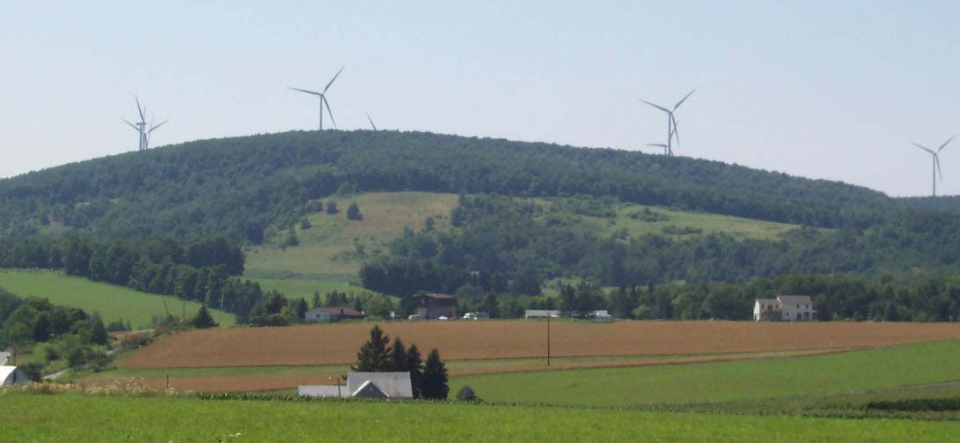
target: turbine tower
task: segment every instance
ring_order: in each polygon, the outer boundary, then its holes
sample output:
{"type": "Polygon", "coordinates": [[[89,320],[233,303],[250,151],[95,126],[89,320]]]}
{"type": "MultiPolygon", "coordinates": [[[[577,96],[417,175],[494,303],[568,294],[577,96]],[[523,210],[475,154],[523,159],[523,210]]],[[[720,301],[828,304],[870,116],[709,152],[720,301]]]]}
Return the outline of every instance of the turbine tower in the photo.
{"type": "Polygon", "coordinates": [[[932,172],[933,176],[932,181],[932,196],[936,198],[936,186],[937,176],[939,172],[940,179],[942,182],[942,171],[940,167],[939,154],[956,136],[955,134],[946,141],[935,150],[930,149],[924,146],[914,142],[913,144],[917,147],[931,154],[933,163],[932,166],[932,172]]]}
{"type": "MultiPolygon", "coordinates": [[[[675,112],[696,90],[692,90],[670,109],[642,99],[639,100],[666,113],[668,118],[668,137],[664,148],[665,150],[665,155],[673,155],[672,144],[673,139],[676,138],[678,147],[680,144],[677,122],[675,116],[675,112]]],[[[650,145],[653,146],[664,146],[663,145],[656,145],[650,145]]]]}
{"type": "Polygon", "coordinates": [[[319,128],[322,132],[323,128],[323,109],[326,108],[335,129],[337,128],[330,106],[325,94],[346,66],[342,67],[328,83],[325,87],[322,92],[320,92],[290,87],[289,89],[296,91],[318,96],[320,100],[319,107],[320,107],[319,128]]]}
{"type": "Polygon", "coordinates": [[[166,120],[155,126],[152,122],[148,125],[145,119],[145,108],[140,105],[138,98],[135,95],[135,99],[137,106],[140,119],[137,123],[132,123],[124,119],[121,119],[139,133],[138,151],[144,151],[149,149],[149,137],[152,132],[165,124],[169,120],[166,120]]]}

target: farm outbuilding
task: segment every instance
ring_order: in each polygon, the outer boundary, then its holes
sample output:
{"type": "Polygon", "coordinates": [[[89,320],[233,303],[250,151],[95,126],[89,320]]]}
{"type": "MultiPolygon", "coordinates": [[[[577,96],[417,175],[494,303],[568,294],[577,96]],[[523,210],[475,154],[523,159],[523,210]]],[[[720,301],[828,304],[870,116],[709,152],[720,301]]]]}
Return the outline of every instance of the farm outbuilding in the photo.
{"type": "Polygon", "coordinates": [[[25,385],[29,380],[25,373],[15,366],[0,366],[0,387],[25,385]]]}
{"type": "Polygon", "coordinates": [[[560,318],[560,310],[525,310],[524,318],[528,319],[535,318],[560,318]]]}
{"type": "Polygon", "coordinates": [[[454,296],[443,294],[426,294],[414,297],[417,303],[416,315],[423,319],[436,319],[443,317],[450,319],[456,318],[457,314],[457,301],[454,296]]]}
{"type": "Polygon", "coordinates": [[[349,372],[347,376],[347,386],[312,386],[304,385],[298,386],[298,395],[314,397],[345,397],[368,398],[413,398],[413,393],[410,372],[349,372]]]}
{"type": "Polygon", "coordinates": [[[307,311],[304,315],[304,320],[308,322],[333,322],[346,319],[362,319],[366,316],[363,313],[348,307],[321,307],[307,311]]]}

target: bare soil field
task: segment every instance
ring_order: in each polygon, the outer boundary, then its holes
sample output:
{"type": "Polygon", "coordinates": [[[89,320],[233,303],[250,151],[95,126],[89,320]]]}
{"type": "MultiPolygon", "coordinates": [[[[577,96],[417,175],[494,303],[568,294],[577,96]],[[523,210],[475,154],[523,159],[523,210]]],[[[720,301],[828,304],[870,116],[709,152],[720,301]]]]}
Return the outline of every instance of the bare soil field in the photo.
{"type": "MultiPolygon", "coordinates": [[[[829,350],[876,347],[936,340],[960,338],[960,324],[938,323],[766,323],[740,322],[672,322],[620,321],[612,323],[595,323],[571,321],[552,321],[551,326],[551,355],[556,357],[689,355],[782,351],[829,350]]],[[[354,363],[359,346],[368,338],[372,322],[269,328],[238,328],[219,330],[192,331],[165,337],[136,353],[117,362],[119,368],[183,368],[257,366],[338,365],[354,363]]],[[[546,354],[547,325],[545,321],[466,321],[381,323],[389,337],[399,336],[407,344],[416,343],[425,355],[431,348],[437,348],[446,361],[542,357],[546,354]]]]}

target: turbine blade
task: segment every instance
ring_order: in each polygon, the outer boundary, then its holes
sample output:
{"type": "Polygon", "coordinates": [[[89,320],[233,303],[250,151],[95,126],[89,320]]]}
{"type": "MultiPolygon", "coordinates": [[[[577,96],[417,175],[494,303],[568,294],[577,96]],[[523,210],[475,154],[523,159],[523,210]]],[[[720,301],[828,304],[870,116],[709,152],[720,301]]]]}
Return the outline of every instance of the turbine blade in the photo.
{"type": "Polygon", "coordinates": [[[137,96],[135,94],[135,99],[138,109],[139,114],[140,116],[141,122],[145,122],[144,111],[140,104],[137,96]]]}
{"type": "Polygon", "coordinates": [[[369,114],[370,113],[365,112],[366,115],[374,131],[377,131],[377,128],[369,114]]]}
{"type": "Polygon", "coordinates": [[[672,110],[674,111],[686,100],[696,91],[694,90],[696,89],[692,90],[685,96],[674,106],[672,110]]]}
{"type": "Polygon", "coordinates": [[[663,112],[669,113],[672,112],[664,107],[663,107],[650,102],[642,99],[638,99],[641,101],[660,110],[664,111],[663,112]]]}
{"type": "Polygon", "coordinates": [[[139,133],[139,128],[134,124],[124,119],[121,120],[123,121],[134,129],[138,131],[139,133]]]}
{"type": "Polygon", "coordinates": [[[936,152],[919,144],[914,142],[913,145],[931,154],[936,155],[936,152]]]}
{"type": "Polygon", "coordinates": [[[151,127],[148,132],[149,133],[150,133],[159,128],[169,121],[170,120],[166,120],[162,122],[161,123],[151,127]]]}
{"type": "Polygon", "coordinates": [[[332,111],[326,98],[327,97],[322,97],[322,99],[321,99],[323,103],[326,107],[329,116],[333,124],[335,129],[338,129],[337,125],[334,118],[332,111]]]}
{"type": "Polygon", "coordinates": [[[939,159],[939,156],[935,156],[935,161],[937,169],[937,173],[938,171],[940,178],[941,183],[943,179],[942,175],[942,172],[939,159]]]}
{"type": "Polygon", "coordinates": [[[289,87],[288,88],[288,89],[301,92],[310,94],[318,96],[322,96],[322,94],[318,92],[307,90],[297,88],[289,87]]]}
{"type": "Polygon", "coordinates": [[[956,136],[957,135],[954,135],[940,146],[936,151],[936,153],[938,153],[948,145],[956,136]]]}
{"type": "Polygon", "coordinates": [[[644,146],[650,146],[654,147],[667,148],[667,145],[665,144],[644,144],[644,146]]]}
{"type": "Polygon", "coordinates": [[[346,66],[342,67],[330,81],[323,90],[323,93],[326,93],[327,91],[337,78],[343,70],[346,66]]]}

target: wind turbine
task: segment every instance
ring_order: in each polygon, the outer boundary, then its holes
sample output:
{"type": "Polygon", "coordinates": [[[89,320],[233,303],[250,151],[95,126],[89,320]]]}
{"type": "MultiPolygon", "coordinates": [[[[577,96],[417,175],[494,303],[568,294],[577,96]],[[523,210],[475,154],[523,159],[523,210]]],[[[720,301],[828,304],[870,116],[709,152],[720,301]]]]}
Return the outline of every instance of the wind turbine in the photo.
{"type": "MultiPolygon", "coordinates": [[[[668,136],[665,148],[665,155],[673,155],[672,146],[673,139],[676,138],[678,147],[680,144],[677,122],[675,116],[675,112],[696,90],[692,90],[670,109],[653,103],[646,100],[640,99],[641,101],[666,113],[668,118],[668,136]]],[[[651,145],[654,146],[661,146],[659,145],[651,145]]]]}
{"type": "Polygon", "coordinates": [[[323,109],[326,108],[335,129],[337,128],[335,121],[327,99],[325,95],[328,90],[343,70],[345,67],[344,65],[336,74],[325,87],[322,92],[320,92],[290,87],[289,89],[313,95],[318,96],[320,100],[320,106],[319,129],[323,131],[323,109]]]}
{"type": "Polygon", "coordinates": [[[368,112],[365,112],[366,115],[371,126],[373,130],[373,131],[377,131],[377,128],[373,121],[368,112]]]}
{"type": "Polygon", "coordinates": [[[931,154],[932,155],[933,163],[932,195],[936,198],[936,181],[938,173],[942,182],[942,171],[940,167],[939,154],[956,136],[955,134],[946,141],[935,150],[933,150],[914,142],[913,145],[931,154]]]}
{"type": "Polygon", "coordinates": [[[138,132],[139,138],[138,151],[146,151],[149,147],[149,135],[155,130],[166,123],[168,119],[158,125],[153,125],[152,122],[148,125],[145,119],[145,108],[140,105],[138,98],[135,95],[135,99],[137,106],[140,119],[137,123],[132,123],[123,118],[122,120],[138,132]]]}

